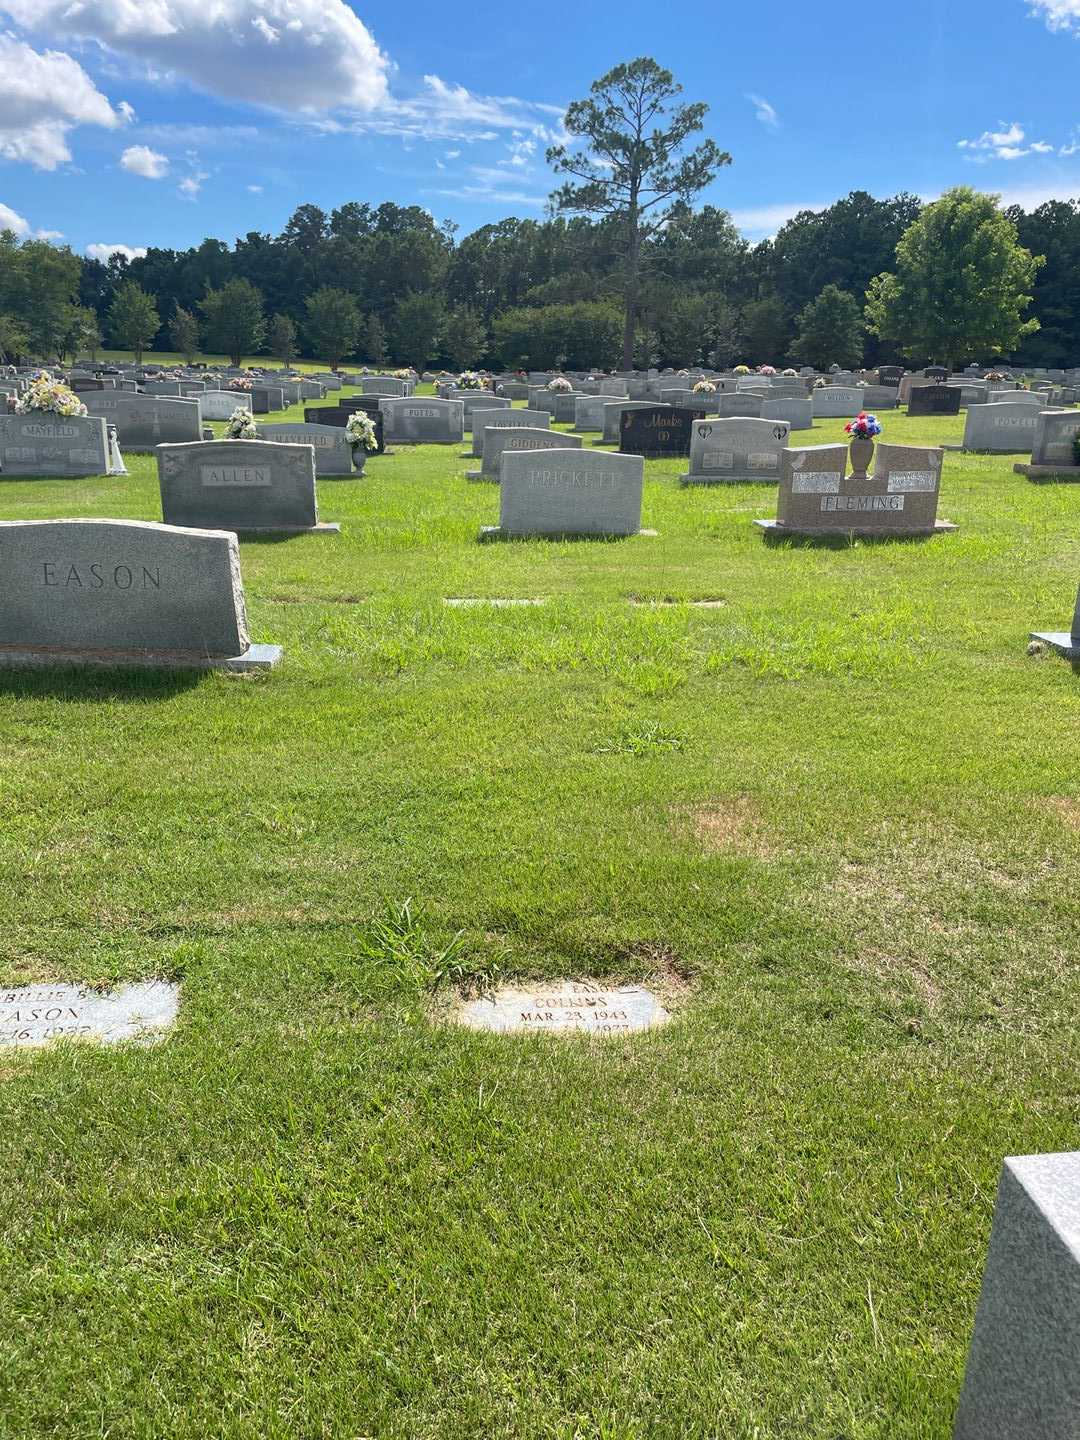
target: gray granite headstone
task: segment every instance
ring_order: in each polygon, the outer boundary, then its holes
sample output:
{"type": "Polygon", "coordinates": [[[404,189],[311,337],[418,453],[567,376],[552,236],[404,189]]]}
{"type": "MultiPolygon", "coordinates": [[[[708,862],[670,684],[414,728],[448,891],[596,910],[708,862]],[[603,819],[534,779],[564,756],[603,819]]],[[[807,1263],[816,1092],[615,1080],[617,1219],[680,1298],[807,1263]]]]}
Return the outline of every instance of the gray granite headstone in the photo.
{"type": "Polygon", "coordinates": [[[847,474],[848,446],[840,444],[783,450],[776,520],[754,522],[768,531],[808,534],[842,534],[916,536],[957,528],[948,522],[936,520],[943,452],[940,448],[877,444],[872,474],[861,478],[847,474]]]}
{"type": "Polygon", "coordinates": [[[126,985],[113,992],[100,992],[84,986],[48,982],[30,986],[0,990],[0,1047],[38,1048],[57,1040],[95,1040],[107,1045],[127,1040],[146,1041],[156,1039],[176,1022],[180,987],[167,981],[155,980],[126,985]]]}
{"type": "Polygon", "coordinates": [[[556,431],[541,428],[484,426],[484,450],[480,471],[467,471],[467,479],[500,482],[502,457],[507,454],[548,450],[581,449],[582,443],[581,438],[556,431]]]}
{"type": "Polygon", "coordinates": [[[763,400],[761,408],[761,419],[779,421],[787,424],[790,430],[804,430],[813,428],[813,404],[809,397],[789,397],[763,400]]]}
{"type": "Polygon", "coordinates": [[[1006,1158],[999,1180],[989,1248],[954,1433],[954,1440],[1075,1440],[1080,1433],[1080,1152],[1006,1158]]]}
{"type": "Polygon", "coordinates": [[[566,423],[572,423],[574,419],[576,401],[578,397],[575,392],[556,392],[553,397],[552,414],[553,422],[557,424],[566,423]]]}
{"type": "Polygon", "coordinates": [[[575,401],[573,422],[575,432],[583,433],[592,432],[601,433],[603,429],[605,408],[612,401],[606,393],[596,395],[578,395],[575,401]]]}
{"type": "Polygon", "coordinates": [[[104,393],[85,396],[84,402],[90,415],[103,418],[116,427],[119,446],[125,452],[152,452],[157,445],[199,440],[202,434],[201,400],[150,396],[115,392],[104,393]]]}
{"type": "Polygon", "coordinates": [[[386,443],[423,443],[448,444],[463,440],[463,406],[460,400],[443,400],[427,397],[386,398],[379,402],[384,421],[384,434],[386,443]]]}
{"type": "Polygon", "coordinates": [[[218,390],[207,390],[198,398],[204,422],[214,420],[220,421],[230,419],[236,409],[251,411],[251,399],[249,393],[218,390]]]}
{"type": "Polygon", "coordinates": [[[352,446],[342,428],[308,423],[293,422],[259,426],[259,439],[277,444],[310,445],[314,450],[317,477],[339,477],[356,475],[358,469],[362,472],[365,453],[361,448],[357,453],[358,467],[354,468],[352,446]]]}
{"type": "Polygon", "coordinates": [[[283,410],[285,406],[285,398],[282,386],[261,384],[253,386],[250,393],[253,413],[262,414],[283,410]]]}
{"type": "Polygon", "coordinates": [[[749,392],[737,392],[719,394],[713,397],[712,409],[722,418],[761,418],[762,407],[765,402],[763,395],[749,392]]]}
{"type": "Polygon", "coordinates": [[[533,429],[549,429],[551,414],[518,407],[498,411],[474,410],[472,418],[472,454],[476,457],[483,456],[484,432],[487,426],[492,425],[502,429],[518,426],[533,429]]]}
{"type": "Polygon", "coordinates": [[[1039,413],[1038,408],[1030,404],[1006,401],[981,404],[969,409],[966,416],[962,448],[968,450],[995,453],[1030,453],[1034,442],[1039,413]]]}
{"type": "Polygon", "coordinates": [[[471,432],[473,412],[482,412],[509,409],[512,403],[508,398],[496,396],[489,390],[455,390],[445,398],[461,401],[463,411],[463,428],[466,433],[471,432]]]}
{"type": "Polygon", "coordinates": [[[650,991],[634,985],[605,985],[602,980],[586,981],[554,980],[536,983],[532,988],[503,988],[490,996],[467,1002],[458,1012],[458,1020],[468,1027],[502,1034],[520,1032],[557,1035],[576,1034],[610,1038],[660,1027],[670,1019],[670,1015],[650,991]]]}
{"type": "Polygon", "coordinates": [[[107,664],[241,669],[266,668],[281,658],[278,646],[251,646],[248,634],[236,535],[217,530],[185,529],[144,521],[68,519],[0,522],[0,665],[107,664]]]}
{"type": "Polygon", "coordinates": [[[1037,416],[1032,453],[1032,465],[1062,465],[1066,467],[1074,467],[1073,450],[1074,439],[1080,432],[1080,411],[1040,411],[1037,416]]]}
{"type": "Polygon", "coordinates": [[[784,422],[751,418],[723,418],[716,420],[696,420],[691,431],[689,471],[680,478],[683,485],[705,485],[739,482],[758,482],[775,483],[779,481],[781,454],[789,442],[789,426],[784,422]]]}
{"type": "Polygon", "coordinates": [[[362,394],[398,398],[406,397],[410,392],[409,382],[392,377],[380,376],[366,376],[361,379],[360,389],[362,394]]]}
{"type": "Polygon", "coordinates": [[[839,418],[850,419],[868,407],[864,403],[863,392],[856,386],[830,385],[813,391],[812,398],[814,418],[839,418]]]}
{"type": "Polygon", "coordinates": [[[304,533],[320,530],[338,530],[339,526],[319,526],[317,510],[314,449],[309,445],[279,444],[262,440],[219,440],[193,444],[160,446],[156,452],[163,518],[167,524],[230,530],[241,534],[304,533]]]}
{"type": "Polygon", "coordinates": [[[44,412],[35,412],[24,415],[8,415],[0,411],[0,477],[32,476],[39,477],[69,477],[107,474],[109,469],[107,427],[104,419],[89,417],[65,417],[44,412]]]}
{"type": "Polygon", "coordinates": [[[500,524],[496,532],[485,532],[488,538],[526,536],[628,536],[640,533],[644,466],[642,457],[576,449],[563,449],[532,453],[505,453],[501,461],[500,524]]]}

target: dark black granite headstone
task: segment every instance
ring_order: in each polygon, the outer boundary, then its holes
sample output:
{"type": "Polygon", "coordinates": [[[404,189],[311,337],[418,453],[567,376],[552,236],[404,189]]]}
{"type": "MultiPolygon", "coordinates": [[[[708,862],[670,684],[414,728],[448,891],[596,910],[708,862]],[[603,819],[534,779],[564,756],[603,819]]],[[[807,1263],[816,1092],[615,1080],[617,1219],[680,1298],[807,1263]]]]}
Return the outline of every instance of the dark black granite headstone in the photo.
{"type": "MultiPolygon", "coordinates": [[[[306,423],[329,425],[344,428],[347,424],[353,411],[328,406],[324,407],[304,407],[304,419],[306,423]]],[[[385,451],[382,414],[376,410],[369,415],[375,426],[377,446],[374,453],[382,455],[385,451]]]]}
{"type": "Polygon", "coordinates": [[[928,366],[923,372],[926,377],[944,381],[948,379],[949,373],[945,367],[937,366],[928,366]]]}
{"type": "Polygon", "coordinates": [[[76,377],[70,382],[70,387],[73,392],[77,393],[81,391],[101,391],[106,388],[104,380],[85,377],[76,377]]]}
{"type": "Polygon", "coordinates": [[[656,458],[689,456],[693,424],[701,418],[697,411],[657,406],[623,412],[619,448],[620,453],[656,458]]]}
{"type": "Polygon", "coordinates": [[[878,369],[879,384],[886,386],[898,386],[901,379],[905,373],[902,367],[896,366],[883,366],[878,369]]]}
{"type": "Polygon", "coordinates": [[[381,397],[373,395],[367,396],[357,396],[337,401],[337,408],[345,411],[350,414],[362,411],[373,417],[380,414],[379,403],[381,397]]]}
{"type": "Polygon", "coordinates": [[[908,416],[927,416],[940,415],[952,416],[960,414],[961,392],[960,386],[931,385],[911,388],[908,406],[908,416]]]}

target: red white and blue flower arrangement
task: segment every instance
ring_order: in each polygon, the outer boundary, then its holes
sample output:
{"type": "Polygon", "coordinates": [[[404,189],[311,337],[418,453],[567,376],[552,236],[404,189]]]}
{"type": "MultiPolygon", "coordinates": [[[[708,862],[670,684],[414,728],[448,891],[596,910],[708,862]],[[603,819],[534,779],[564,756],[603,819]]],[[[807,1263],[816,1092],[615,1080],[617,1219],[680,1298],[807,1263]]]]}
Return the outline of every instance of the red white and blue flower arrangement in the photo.
{"type": "Polygon", "coordinates": [[[860,412],[858,416],[845,425],[845,432],[851,435],[853,439],[872,439],[882,433],[882,427],[875,415],[864,412],[860,412]]]}

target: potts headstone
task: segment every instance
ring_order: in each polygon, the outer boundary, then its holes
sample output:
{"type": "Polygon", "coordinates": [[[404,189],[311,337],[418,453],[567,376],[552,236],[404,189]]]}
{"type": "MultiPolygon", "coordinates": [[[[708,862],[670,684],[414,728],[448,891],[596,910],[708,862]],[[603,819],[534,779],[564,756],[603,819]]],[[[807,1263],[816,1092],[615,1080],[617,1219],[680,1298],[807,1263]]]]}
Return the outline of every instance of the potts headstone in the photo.
{"type": "Polygon", "coordinates": [[[622,537],[640,534],[644,468],[642,457],[563,448],[535,453],[504,453],[501,464],[500,526],[483,532],[482,538],[545,537],[622,537]]]}
{"type": "Polygon", "coordinates": [[[217,390],[207,390],[198,398],[203,419],[207,421],[221,421],[229,419],[238,408],[251,413],[251,399],[248,393],[217,390]]]}
{"type": "Polygon", "coordinates": [[[317,510],[314,451],[310,445],[288,445],[259,440],[221,440],[195,444],[162,446],[156,451],[163,517],[168,524],[204,527],[234,531],[240,534],[297,534],[339,529],[337,525],[319,525],[317,510]]]}
{"type": "Polygon", "coordinates": [[[248,633],[236,535],[214,530],[184,529],[143,521],[66,519],[62,520],[0,522],[0,665],[119,664],[247,669],[269,667],[281,657],[277,646],[252,646],[248,633]]]}
{"type": "Polygon", "coordinates": [[[428,443],[441,444],[460,443],[463,438],[463,407],[461,401],[420,397],[404,399],[394,398],[381,400],[380,407],[383,415],[385,440],[389,443],[428,443]]]}
{"type": "Polygon", "coordinates": [[[775,483],[779,481],[781,455],[789,441],[789,427],[782,422],[748,418],[697,421],[692,428],[689,472],[680,477],[682,485],[745,482],[762,482],[775,483]]]}

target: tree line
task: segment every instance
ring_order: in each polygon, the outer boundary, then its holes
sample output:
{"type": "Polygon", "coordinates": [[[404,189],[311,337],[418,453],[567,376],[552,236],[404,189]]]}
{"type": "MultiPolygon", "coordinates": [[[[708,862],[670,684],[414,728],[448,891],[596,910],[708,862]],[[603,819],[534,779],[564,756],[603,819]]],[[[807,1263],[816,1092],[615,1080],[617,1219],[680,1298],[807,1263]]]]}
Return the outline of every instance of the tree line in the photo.
{"type": "Polygon", "coordinates": [[[277,236],[252,231],[231,244],[212,238],[184,251],[156,247],[130,261],[118,253],[107,264],[37,240],[0,235],[0,356],[68,357],[107,345],[136,352],[154,349],[277,357],[427,366],[521,368],[770,364],[842,365],[1006,360],[1019,365],[1058,366],[1080,361],[1080,202],[1051,200],[1031,212],[998,208],[993,198],[960,187],[928,206],[909,193],[880,200],[858,189],[820,212],[798,212],[772,238],[752,245],[739,233],[727,211],[693,200],[732,158],[707,139],[688,150],[707,107],[676,103],[681,87],[651,59],[616,66],[567,110],[566,129],[580,144],[547,152],[559,184],[546,219],[508,218],[462,236],[420,207],[350,201],[328,213],[315,205],[300,205],[277,236]]]}

